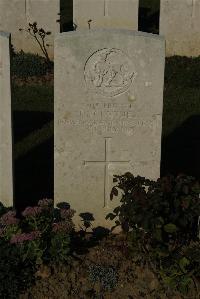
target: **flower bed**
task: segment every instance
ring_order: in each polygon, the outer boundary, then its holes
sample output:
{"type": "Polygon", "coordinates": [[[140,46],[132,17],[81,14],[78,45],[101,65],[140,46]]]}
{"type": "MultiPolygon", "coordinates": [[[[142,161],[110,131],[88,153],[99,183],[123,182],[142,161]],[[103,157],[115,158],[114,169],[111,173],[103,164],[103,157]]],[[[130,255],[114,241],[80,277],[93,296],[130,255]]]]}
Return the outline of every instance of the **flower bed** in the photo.
{"type": "Polygon", "coordinates": [[[115,220],[116,224],[122,226],[123,232],[117,235],[106,229],[92,226],[91,221],[83,222],[85,226],[79,231],[75,231],[72,218],[75,212],[65,203],[60,203],[57,208],[53,208],[53,201],[48,199],[40,200],[37,206],[27,208],[19,215],[12,209],[0,206],[0,298],[33,298],[37,299],[50,298],[150,298],[161,299],[166,298],[199,298],[200,274],[200,247],[198,221],[200,214],[200,184],[195,178],[182,175],[176,177],[170,176],[159,179],[155,182],[141,177],[135,177],[129,173],[114,177],[115,186],[111,192],[111,199],[118,195],[118,190],[122,191],[121,205],[106,217],[115,220]],[[92,228],[92,233],[87,232],[88,227],[92,228]]]}

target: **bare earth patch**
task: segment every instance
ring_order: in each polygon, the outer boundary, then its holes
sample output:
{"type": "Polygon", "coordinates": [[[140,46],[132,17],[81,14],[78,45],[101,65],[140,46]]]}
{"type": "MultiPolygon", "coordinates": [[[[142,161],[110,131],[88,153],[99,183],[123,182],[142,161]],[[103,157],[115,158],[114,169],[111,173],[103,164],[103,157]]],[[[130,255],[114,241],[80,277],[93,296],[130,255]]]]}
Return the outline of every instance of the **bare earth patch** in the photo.
{"type": "MultiPolygon", "coordinates": [[[[168,295],[163,291],[160,283],[150,268],[146,265],[141,266],[129,256],[125,238],[123,235],[111,235],[103,240],[97,245],[89,249],[87,253],[81,254],[76,254],[68,266],[55,267],[49,268],[44,266],[36,273],[37,277],[36,283],[27,293],[20,296],[20,299],[26,299],[30,298],[35,299],[84,299],[89,298],[98,299],[140,299],[144,298],[149,299],[180,299],[184,297],[169,290],[168,295]],[[91,266],[97,266],[102,269],[112,269],[116,279],[115,285],[108,289],[102,289],[102,283],[97,278],[96,282],[91,282],[91,266]]],[[[191,295],[192,296],[186,298],[197,298],[191,295]]],[[[107,280],[104,276],[103,280],[107,280]]]]}

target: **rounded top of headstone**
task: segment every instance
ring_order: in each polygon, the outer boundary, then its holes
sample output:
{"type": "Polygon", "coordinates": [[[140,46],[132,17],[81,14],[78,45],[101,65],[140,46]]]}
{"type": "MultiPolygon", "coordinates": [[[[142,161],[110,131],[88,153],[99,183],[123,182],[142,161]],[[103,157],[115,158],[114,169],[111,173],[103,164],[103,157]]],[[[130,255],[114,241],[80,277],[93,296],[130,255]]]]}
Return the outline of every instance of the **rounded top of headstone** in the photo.
{"type": "Polygon", "coordinates": [[[143,32],[134,30],[120,29],[107,29],[101,28],[103,29],[82,29],[75,31],[64,32],[56,34],[55,39],[63,39],[63,38],[72,36],[72,37],[76,36],[95,35],[111,35],[109,34],[129,35],[133,37],[138,37],[152,39],[158,40],[162,42],[166,41],[165,40],[165,37],[161,35],[143,32]]]}
{"type": "Polygon", "coordinates": [[[10,37],[10,33],[2,31],[0,31],[0,36],[3,37],[9,38],[10,37]]]}

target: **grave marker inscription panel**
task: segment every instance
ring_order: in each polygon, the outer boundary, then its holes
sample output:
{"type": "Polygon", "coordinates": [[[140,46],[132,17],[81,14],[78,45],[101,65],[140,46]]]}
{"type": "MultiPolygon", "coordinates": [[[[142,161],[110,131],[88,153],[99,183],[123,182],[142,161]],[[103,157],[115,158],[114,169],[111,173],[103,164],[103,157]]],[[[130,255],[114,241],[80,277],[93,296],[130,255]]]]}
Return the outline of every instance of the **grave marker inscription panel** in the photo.
{"type": "Polygon", "coordinates": [[[12,166],[12,146],[11,123],[11,97],[10,74],[10,52],[9,34],[0,31],[0,201],[7,206],[13,205],[13,189],[12,166]]]}
{"type": "Polygon", "coordinates": [[[55,184],[55,203],[66,200],[77,211],[75,222],[80,223],[79,213],[88,212],[92,213],[96,221],[96,225],[109,225],[104,216],[113,209],[118,202],[110,200],[110,192],[113,185],[113,175],[122,174],[128,171],[135,175],[139,175],[154,179],[158,178],[160,174],[160,163],[163,93],[165,45],[163,38],[150,34],[124,30],[92,30],[76,32],[63,33],[56,38],[55,45],[55,184]]]}

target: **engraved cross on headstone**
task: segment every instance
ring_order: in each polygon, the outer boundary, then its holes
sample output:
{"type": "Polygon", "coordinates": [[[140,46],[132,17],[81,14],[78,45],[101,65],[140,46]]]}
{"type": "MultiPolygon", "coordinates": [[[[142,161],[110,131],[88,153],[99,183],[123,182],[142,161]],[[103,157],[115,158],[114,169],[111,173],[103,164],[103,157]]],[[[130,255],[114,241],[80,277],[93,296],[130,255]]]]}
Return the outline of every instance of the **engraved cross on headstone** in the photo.
{"type": "Polygon", "coordinates": [[[192,12],[191,14],[192,20],[195,16],[196,2],[196,0],[192,0],[192,5],[191,3],[192,8],[192,12]]]}
{"type": "Polygon", "coordinates": [[[104,0],[104,16],[108,16],[108,0],[104,0]]]}
{"type": "Polygon", "coordinates": [[[123,161],[111,160],[109,159],[110,147],[110,140],[113,138],[111,137],[105,137],[104,140],[105,143],[104,148],[105,153],[104,154],[104,160],[100,161],[98,160],[88,161],[84,161],[84,165],[92,164],[96,165],[100,164],[104,165],[104,203],[103,208],[108,207],[108,203],[110,199],[110,192],[111,190],[109,188],[109,165],[114,164],[125,164],[130,162],[130,160],[128,161],[123,161]]]}
{"type": "Polygon", "coordinates": [[[2,57],[1,46],[0,49],[0,75],[2,75],[2,67],[3,69],[2,57]]]}

